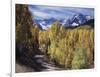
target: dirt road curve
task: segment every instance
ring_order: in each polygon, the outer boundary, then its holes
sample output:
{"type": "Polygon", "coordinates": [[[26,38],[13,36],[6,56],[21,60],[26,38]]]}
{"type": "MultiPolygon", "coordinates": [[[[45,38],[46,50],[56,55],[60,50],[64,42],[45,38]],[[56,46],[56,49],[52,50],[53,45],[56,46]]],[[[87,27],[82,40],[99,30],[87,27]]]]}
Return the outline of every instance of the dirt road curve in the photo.
{"type": "Polygon", "coordinates": [[[44,71],[48,71],[61,70],[61,68],[55,66],[54,63],[50,62],[48,62],[48,61],[45,57],[44,55],[37,55],[33,57],[36,59],[32,60],[26,59],[26,61],[24,57],[25,62],[29,64],[29,66],[27,66],[23,64],[16,62],[16,73],[20,73],[29,72],[37,72],[44,71]],[[32,67],[29,67],[30,66],[32,67]],[[36,70],[37,69],[39,70],[36,70]]]}
{"type": "Polygon", "coordinates": [[[29,72],[33,72],[34,70],[30,67],[28,67],[19,63],[16,63],[16,73],[20,73],[29,72]]]}

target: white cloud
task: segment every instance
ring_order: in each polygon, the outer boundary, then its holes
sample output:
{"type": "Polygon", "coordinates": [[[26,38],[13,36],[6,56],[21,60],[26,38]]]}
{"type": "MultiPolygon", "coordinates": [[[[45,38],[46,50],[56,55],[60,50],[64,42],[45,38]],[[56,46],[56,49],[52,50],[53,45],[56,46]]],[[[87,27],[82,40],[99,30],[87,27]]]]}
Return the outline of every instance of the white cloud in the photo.
{"type": "Polygon", "coordinates": [[[29,7],[29,9],[32,13],[34,17],[47,18],[52,18],[50,17],[59,18],[66,18],[72,16],[76,13],[81,13],[89,15],[92,15],[93,17],[94,11],[95,10],[91,10],[88,8],[89,9],[84,8],[80,8],[66,7],[57,7],[53,6],[55,7],[51,6],[34,6],[33,4],[33,7],[29,7]]]}
{"type": "Polygon", "coordinates": [[[50,15],[44,12],[35,11],[34,13],[33,11],[33,14],[39,17],[43,17],[44,18],[50,15]]]}

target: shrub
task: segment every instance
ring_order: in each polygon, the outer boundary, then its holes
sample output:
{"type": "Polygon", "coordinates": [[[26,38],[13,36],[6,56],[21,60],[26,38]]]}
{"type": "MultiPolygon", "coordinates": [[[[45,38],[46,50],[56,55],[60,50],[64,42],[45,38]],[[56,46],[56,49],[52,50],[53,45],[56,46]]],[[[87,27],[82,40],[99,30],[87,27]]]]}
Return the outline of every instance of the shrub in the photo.
{"type": "Polygon", "coordinates": [[[72,69],[81,69],[88,68],[88,64],[86,52],[85,53],[86,50],[82,47],[78,47],[80,48],[77,48],[74,54],[74,56],[72,62],[72,69]]]}

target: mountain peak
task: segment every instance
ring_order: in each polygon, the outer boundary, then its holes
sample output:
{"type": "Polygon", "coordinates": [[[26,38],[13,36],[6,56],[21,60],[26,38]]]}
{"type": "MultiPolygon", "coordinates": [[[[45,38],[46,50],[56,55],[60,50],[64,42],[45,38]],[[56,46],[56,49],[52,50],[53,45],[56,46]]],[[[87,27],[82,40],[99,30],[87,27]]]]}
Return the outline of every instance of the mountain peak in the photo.
{"type": "Polygon", "coordinates": [[[47,19],[37,19],[39,20],[35,19],[35,23],[39,26],[44,30],[46,30],[51,27],[51,26],[54,22],[59,21],[61,25],[65,26],[66,27],[70,27],[68,26],[72,27],[70,26],[74,27],[72,26],[78,26],[83,24],[87,22],[85,21],[87,21],[91,18],[89,18],[90,16],[83,15],[82,13],[78,13],[74,15],[73,14],[72,18],[58,19],[52,17],[47,19]]]}

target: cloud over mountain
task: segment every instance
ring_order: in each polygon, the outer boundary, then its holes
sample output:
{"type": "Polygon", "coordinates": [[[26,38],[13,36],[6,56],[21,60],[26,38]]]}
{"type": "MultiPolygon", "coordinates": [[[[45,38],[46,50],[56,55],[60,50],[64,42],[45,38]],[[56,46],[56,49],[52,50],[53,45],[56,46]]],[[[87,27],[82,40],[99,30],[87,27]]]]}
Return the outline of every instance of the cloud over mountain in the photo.
{"type": "Polygon", "coordinates": [[[85,8],[71,7],[64,7],[50,6],[36,5],[29,5],[29,9],[32,14],[33,15],[35,19],[46,19],[50,18],[63,19],[72,17],[74,14],[81,13],[85,15],[91,15],[89,16],[94,17],[94,9],[92,8],[85,8]]]}

